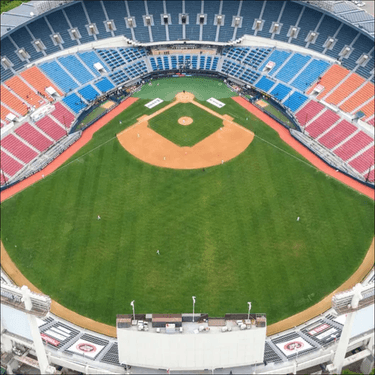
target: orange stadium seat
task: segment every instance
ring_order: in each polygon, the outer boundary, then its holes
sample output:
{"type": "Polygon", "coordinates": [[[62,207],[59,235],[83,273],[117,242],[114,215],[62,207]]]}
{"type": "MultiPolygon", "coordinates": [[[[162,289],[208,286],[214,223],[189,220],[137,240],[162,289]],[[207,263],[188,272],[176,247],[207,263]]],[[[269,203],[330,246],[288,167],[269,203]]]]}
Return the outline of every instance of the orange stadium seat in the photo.
{"type": "Polygon", "coordinates": [[[44,104],[45,104],[45,100],[40,96],[38,95],[26,84],[17,76],[15,76],[5,82],[5,84],[9,87],[29,104],[38,108],[44,104]]]}
{"type": "Polygon", "coordinates": [[[53,100],[46,91],[45,89],[50,86],[54,88],[59,95],[63,95],[63,93],[35,66],[29,69],[28,69],[21,73],[21,76],[31,85],[38,91],[44,94],[48,99],[48,100],[53,101],[53,100]]]}
{"type": "Polygon", "coordinates": [[[348,70],[341,66],[335,64],[330,67],[330,68],[322,77],[308,92],[309,95],[317,85],[320,84],[324,86],[325,88],[317,97],[317,99],[321,99],[326,95],[344,78],[349,74],[349,70],[348,70]]]}
{"type": "MultiPolygon", "coordinates": [[[[374,114],[374,110],[375,102],[374,97],[370,102],[364,105],[363,107],[359,108],[359,111],[361,111],[365,113],[366,118],[372,116],[374,114]]],[[[365,121],[365,117],[363,120],[365,121]]]]}
{"type": "Polygon", "coordinates": [[[18,113],[22,115],[26,115],[28,111],[28,109],[26,105],[19,99],[15,96],[6,88],[2,85],[1,88],[1,101],[9,107],[18,113]]]}
{"type": "Polygon", "coordinates": [[[369,82],[364,86],[356,93],[342,104],[340,107],[342,110],[349,113],[353,111],[364,103],[372,97],[374,96],[374,84],[369,82]]]}
{"type": "Polygon", "coordinates": [[[340,84],[326,100],[326,102],[332,104],[337,105],[347,97],[355,90],[361,85],[364,83],[365,79],[354,73],[344,82],[345,83],[340,84]]]}
{"type": "Polygon", "coordinates": [[[5,107],[2,104],[0,109],[1,113],[1,120],[6,121],[6,116],[10,113],[14,114],[13,112],[9,110],[5,107]]]}

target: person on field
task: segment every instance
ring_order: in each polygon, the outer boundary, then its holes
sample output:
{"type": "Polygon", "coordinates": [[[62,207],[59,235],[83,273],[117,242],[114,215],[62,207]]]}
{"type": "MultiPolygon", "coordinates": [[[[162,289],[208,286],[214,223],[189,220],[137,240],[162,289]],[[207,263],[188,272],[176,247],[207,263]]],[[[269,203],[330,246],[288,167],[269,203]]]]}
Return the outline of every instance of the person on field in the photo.
{"type": "Polygon", "coordinates": [[[160,255],[160,251],[158,249],[156,253],[158,254],[156,255],[160,255]]]}
{"type": "Polygon", "coordinates": [[[297,217],[297,222],[301,221],[300,220],[300,217],[297,217]]]}
{"type": "Polygon", "coordinates": [[[97,219],[100,220],[101,220],[101,218],[98,214],[97,219]]]}

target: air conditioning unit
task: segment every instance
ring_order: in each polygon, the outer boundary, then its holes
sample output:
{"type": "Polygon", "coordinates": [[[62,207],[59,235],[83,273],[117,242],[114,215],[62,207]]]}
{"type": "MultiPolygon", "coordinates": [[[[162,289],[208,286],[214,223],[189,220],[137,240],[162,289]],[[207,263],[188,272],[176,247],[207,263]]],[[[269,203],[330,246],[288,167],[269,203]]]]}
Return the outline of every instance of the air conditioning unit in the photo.
{"type": "Polygon", "coordinates": [[[131,17],[127,19],[128,25],[129,27],[133,27],[133,17],[132,19],[131,17]]]}
{"type": "Polygon", "coordinates": [[[182,24],[186,24],[187,20],[187,16],[186,15],[182,15],[181,18],[181,20],[182,24]]]}
{"type": "Polygon", "coordinates": [[[234,24],[235,28],[236,27],[240,26],[241,20],[241,18],[239,17],[235,17],[234,24]]]}
{"type": "Polygon", "coordinates": [[[297,27],[292,27],[290,31],[290,37],[295,38],[297,37],[297,31],[298,31],[297,27]]]}
{"type": "Polygon", "coordinates": [[[151,17],[150,16],[146,16],[145,19],[146,26],[151,26],[151,17]]]}
{"type": "Polygon", "coordinates": [[[204,15],[200,15],[199,18],[199,23],[203,25],[205,22],[205,16],[204,15]]]}
{"type": "Polygon", "coordinates": [[[168,15],[164,15],[163,18],[164,24],[168,25],[169,18],[168,15]]]}
{"type": "Polygon", "coordinates": [[[222,25],[223,17],[222,15],[218,15],[217,18],[217,25],[222,25]]]}
{"type": "Polygon", "coordinates": [[[71,32],[72,37],[75,39],[79,39],[79,34],[77,29],[75,28],[70,30],[71,32]]]}
{"type": "Polygon", "coordinates": [[[255,30],[260,30],[261,29],[262,21],[261,20],[257,20],[256,23],[255,30]]]}
{"type": "Polygon", "coordinates": [[[24,59],[28,59],[29,57],[27,53],[24,48],[22,48],[18,50],[18,54],[24,59]]]}
{"type": "Polygon", "coordinates": [[[273,31],[271,32],[275,33],[279,30],[280,26],[280,24],[279,23],[275,23],[273,29],[273,31]]]}
{"type": "Polygon", "coordinates": [[[114,26],[112,21],[107,21],[107,24],[108,30],[113,31],[114,31],[114,26]]]}
{"type": "Polygon", "coordinates": [[[59,35],[57,34],[53,34],[53,40],[54,40],[56,44],[61,44],[61,39],[59,35]]]}
{"type": "Polygon", "coordinates": [[[36,47],[38,51],[42,51],[44,49],[43,46],[42,42],[40,40],[36,40],[34,43],[34,44],[36,47]]]}

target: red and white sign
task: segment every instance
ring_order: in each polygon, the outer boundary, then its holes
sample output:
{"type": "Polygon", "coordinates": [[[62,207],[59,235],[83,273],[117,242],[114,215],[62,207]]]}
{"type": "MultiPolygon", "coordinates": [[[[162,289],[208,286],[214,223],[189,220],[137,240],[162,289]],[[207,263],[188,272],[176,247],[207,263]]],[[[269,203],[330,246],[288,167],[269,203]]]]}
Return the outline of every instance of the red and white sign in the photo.
{"type": "Polygon", "coordinates": [[[277,347],[288,357],[294,355],[298,352],[304,351],[309,349],[313,347],[312,346],[302,338],[298,336],[298,338],[280,343],[276,344],[277,347]]]}
{"type": "Polygon", "coordinates": [[[67,350],[74,353],[80,354],[93,359],[94,358],[101,352],[104,347],[104,346],[92,343],[85,340],[80,339],[70,347],[67,350]]]}
{"type": "Polygon", "coordinates": [[[317,85],[314,89],[313,91],[319,93],[323,91],[325,87],[323,85],[319,84],[317,84],[317,85]]]}
{"type": "Polygon", "coordinates": [[[48,336],[43,333],[41,333],[41,338],[48,343],[52,344],[51,345],[57,346],[61,343],[59,341],[48,336]]]}
{"type": "Polygon", "coordinates": [[[276,64],[275,62],[271,61],[269,61],[266,65],[267,66],[264,68],[269,69],[271,70],[276,64]]]}
{"type": "Polygon", "coordinates": [[[322,324],[316,327],[308,332],[310,335],[314,336],[319,333],[329,328],[331,326],[329,325],[325,323],[326,324],[322,324]]]}

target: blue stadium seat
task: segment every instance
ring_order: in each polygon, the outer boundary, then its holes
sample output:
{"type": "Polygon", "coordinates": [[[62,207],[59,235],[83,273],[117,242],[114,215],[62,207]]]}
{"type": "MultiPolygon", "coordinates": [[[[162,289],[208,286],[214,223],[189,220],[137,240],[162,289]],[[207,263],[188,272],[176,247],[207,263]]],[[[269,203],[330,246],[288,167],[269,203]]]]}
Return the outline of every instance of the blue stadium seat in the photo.
{"type": "Polygon", "coordinates": [[[275,82],[263,76],[255,85],[258,88],[266,92],[268,92],[275,83],[275,82]]]}
{"type": "Polygon", "coordinates": [[[14,75],[12,71],[9,69],[5,69],[1,64],[1,82],[3,82],[10,78],[14,75]]]}
{"type": "Polygon", "coordinates": [[[136,18],[136,27],[134,27],[135,38],[140,42],[148,43],[150,40],[148,28],[147,26],[144,26],[143,18],[142,16],[146,14],[145,8],[144,6],[144,2],[137,2],[129,1],[128,4],[130,13],[130,17],[131,16],[136,18]]]}
{"type": "Polygon", "coordinates": [[[108,71],[108,68],[107,68],[105,63],[98,57],[94,51],[87,51],[89,52],[84,52],[78,53],[78,55],[85,64],[89,67],[91,72],[95,74],[96,76],[100,76],[100,74],[94,67],[94,63],[99,63],[103,66],[106,71],[108,71]]]}
{"type": "Polygon", "coordinates": [[[236,37],[239,38],[246,34],[250,35],[254,35],[253,24],[255,18],[259,18],[263,5],[263,1],[244,1],[242,7],[241,13],[243,16],[242,28],[238,28],[236,37]]]}
{"type": "Polygon", "coordinates": [[[107,78],[103,78],[103,79],[95,83],[95,86],[103,93],[105,93],[113,89],[114,87],[114,86],[107,78]]]}
{"type": "Polygon", "coordinates": [[[359,32],[344,24],[342,28],[340,30],[336,37],[338,40],[336,44],[334,46],[332,50],[328,50],[327,49],[326,54],[334,58],[338,58],[340,56],[338,56],[341,51],[344,47],[346,45],[347,45],[351,44],[355,37],[358,33],[359,32]]]}
{"type": "Polygon", "coordinates": [[[275,65],[269,73],[271,74],[277,70],[284,62],[289,56],[292,53],[284,51],[274,50],[272,53],[263,64],[259,70],[263,71],[263,70],[269,61],[271,61],[275,63],[275,65]]]}
{"type": "Polygon", "coordinates": [[[295,26],[303,8],[303,6],[295,2],[287,1],[282,16],[280,20],[280,24],[282,24],[279,34],[274,34],[274,39],[286,42],[288,42],[289,38],[287,35],[291,26],[295,26]]]}
{"type": "MultiPolygon", "coordinates": [[[[352,70],[357,66],[356,61],[360,58],[363,53],[368,53],[373,47],[373,41],[372,41],[366,36],[362,34],[361,34],[354,44],[353,45],[353,50],[348,59],[343,59],[342,61],[342,65],[347,68],[347,69],[352,70]]],[[[365,78],[369,78],[370,74],[365,74],[364,76],[365,78]]]]}
{"type": "Polygon", "coordinates": [[[179,13],[182,13],[182,1],[180,0],[167,0],[166,2],[167,14],[168,12],[171,16],[171,24],[168,25],[169,33],[169,38],[171,41],[174,40],[180,40],[183,38],[182,31],[182,26],[179,22],[179,13]]]}
{"type": "Polygon", "coordinates": [[[272,90],[271,95],[280,101],[284,99],[290,92],[292,89],[280,83],[272,90]]]}
{"type": "MultiPolygon", "coordinates": [[[[26,61],[22,61],[14,51],[16,50],[15,46],[12,44],[8,37],[1,39],[1,57],[5,56],[14,64],[13,69],[16,70],[21,70],[27,63],[26,61]]],[[[3,76],[2,79],[3,81],[3,76]]]]}
{"type": "MultiPolygon", "coordinates": [[[[32,44],[32,40],[31,36],[28,32],[25,27],[23,27],[11,33],[11,37],[20,48],[25,48],[25,49],[30,56],[30,61],[33,61],[43,57],[44,56],[42,52],[38,52],[33,46],[32,44]]],[[[4,54],[5,55],[4,51],[3,53],[4,46],[2,44],[2,55],[4,54]]]]}
{"type": "Polygon", "coordinates": [[[231,25],[233,16],[237,16],[240,2],[237,3],[230,0],[224,0],[223,2],[222,15],[223,13],[225,15],[224,24],[225,25],[220,27],[219,40],[221,42],[225,42],[229,41],[233,39],[234,28],[231,25]]]}
{"type": "Polygon", "coordinates": [[[125,21],[124,17],[128,15],[127,14],[124,1],[109,0],[105,0],[103,3],[106,9],[109,19],[114,21],[115,26],[116,30],[114,32],[116,36],[124,35],[127,39],[132,39],[132,37],[130,29],[126,27],[125,21]]]}
{"type": "Polygon", "coordinates": [[[78,87],[74,80],[60,67],[56,61],[50,61],[52,62],[41,63],[40,67],[48,77],[54,81],[59,87],[62,91],[67,92],[71,91],[78,87]]]}
{"type": "Polygon", "coordinates": [[[120,54],[117,49],[98,49],[97,52],[99,54],[101,58],[112,70],[120,66],[125,64],[126,62],[120,54]]]}
{"type": "Polygon", "coordinates": [[[99,93],[90,85],[89,85],[85,87],[78,90],[78,91],[82,96],[85,99],[90,102],[91,101],[95,100],[95,98],[99,96],[99,93]]]}
{"type": "Polygon", "coordinates": [[[108,38],[112,36],[110,32],[106,31],[106,29],[104,25],[104,21],[106,21],[105,15],[100,1],[86,1],[84,2],[83,2],[86,8],[88,15],[90,19],[91,23],[95,23],[98,31],[97,38],[99,39],[103,39],[108,38]]]}
{"type": "Polygon", "coordinates": [[[46,52],[49,54],[59,51],[60,51],[60,47],[57,45],[55,46],[50,37],[51,33],[52,34],[46,22],[43,18],[39,18],[33,22],[28,24],[28,27],[36,39],[41,39],[45,46],[47,50],[46,52]]]}
{"type": "Polygon", "coordinates": [[[160,1],[150,0],[152,1],[147,1],[149,14],[153,15],[154,25],[153,27],[152,25],[152,30],[153,38],[154,42],[165,41],[166,41],[166,37],[165,26],[161,21],[161,16],[164,12],[163,7],[163,3],[160,1]]]}
{"type": "Polygon", "coordinates": [[[54,31],[54,32],[58,32],[61,36],[63,40],[63,42],[62,46],[65,48],[73,47],[77,45],[79,43],[75,40],[72,40],[72,39],[68,31],[70,28],[62,11],[60,10],[55,10],[57,11],[53,12],[46,16],[54,31]]]}
{"type": "Polygon", "coordinates": [[[81,84],[84,84],[94,79],[95,78],[82,64],[76,57],[72,55],[68,55],[68,56],[58,58],[59,62],[78,80],[81,84]]]}
{"type": "Polygon", "coordinates": [[[306,56],[296,53],[291,58],[279,71],[276,75],[275,78],[276,78],[284,82],[290,82],[294,76],[300,72],[300,71],[310,59],[310,57],[306,56]]]}
{"type": "Polygon", "coordinates": [[[322,15],[323,14],[318,11],[308,7],[305,7],[305,9],[299,23],[300,30],[297,39],[292,39],[292,43],[301,46],[305,46],[307,42],[305,40],[309,33],[311,31],[315,29],[322,15]]]}
{"type": "Polygon", "coordinates": [[[314,44],[310,44],[309,47],[313,50],[320,52],[323,52],[324,48],[323,46],[326,41],[327,41],[328,37],[333,37],[337,30],[340,25],[340,21],[337,20],[332,17],[325,15],[325,16],[317,31],[319,34],[314,44]]]}
{"type": "Polygon", "coordinates": [[[185,2],[185,10],[186,12],[189,16],[189,24],[186,25],[186,38],[190,40],[199,40],[200,26],[197,22],[197,15],[200,14],[201,10],[201,1],[194,0],[189,1],[191,0],[185,2]]]}
{"type": "Polygon", "coordinates": [[[255,69],[257,69],[263,62],[266,57],[270,54],[271,50],[270,48],[255,48],[250,51],[243,61],[243,63],[244,63],[250,66],[255,69]]]}
{"type": "Polygon", "coordinates": [[[292,83],[291,85],[304,93],[307,89],[315,81],[327,70],[330,65],[329,63],[324,61],[318,60],[312,60],[301,73],[292,83]]]}
{"type": "Polygon", "coordinates": [[[95,40],[93,36],[89,35],[85,25],[87,25],[88,21],[84,12],[81,2],[76,2],[72,5],[64,8],[64,10],[71,23],[73,28],[78,28],[79,31],[81,35],[80,43],[86,43],[91,42],[95,40]]]}
{"type": "Polygon", "coordinates": [[[293,112],[297,111],[308,98],[308,97],[296,91],[294,93],[289,96],[289,98],[284,101],[283,104],[287,107],[293,112]]]}
{"type": "Polygon", "coordinates": [[[76,114],[80,112],[83,109],[87,107],[87,105],[74,93],[69,95],[63,99],[63,102],[71,108],[76,114]]]}
{"type": "Polygon", "coordinates": [[[268,38],[272,35],[269,31],[271,27],[272,23],[277,21],[279,17],[281,9],[282,9],[283,3],[282,1],[267,1],[263,14],[263,18],[264,22],[263,27],[261,31],[258,31],[257,36],[259,36],[268,38]]]}
{"type": "Polygon", "coordinates": [[[241,76],[241,80],[242,80],[250,84],[254,84],[255,81],[259,78],[260,74],[256,72],[251,70],[252,69],[246,69],[241,76]]]}
{"type": "Polygon", "coordinates": [[[216,35],[217,26],[214,25],[214,16],[219,13],[219,10],[220,2],[216,0],[211,0],[213,1],[205,1],[204,4],[204,13],[207,14],[207,24],[203,26],[203,35],[202,39],[205,41],[215,41],[216,35]]]}

